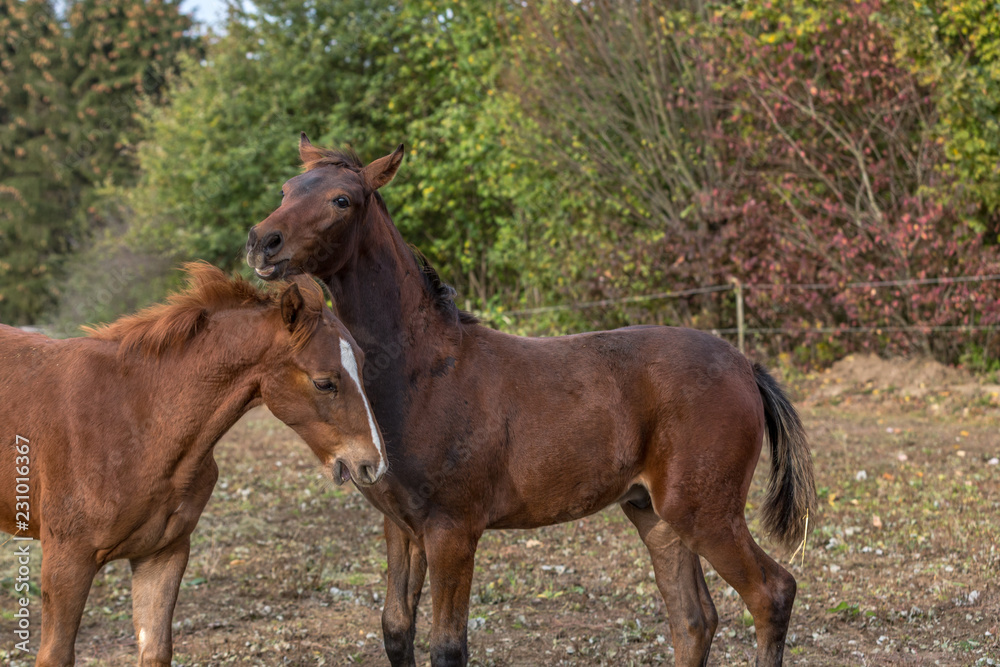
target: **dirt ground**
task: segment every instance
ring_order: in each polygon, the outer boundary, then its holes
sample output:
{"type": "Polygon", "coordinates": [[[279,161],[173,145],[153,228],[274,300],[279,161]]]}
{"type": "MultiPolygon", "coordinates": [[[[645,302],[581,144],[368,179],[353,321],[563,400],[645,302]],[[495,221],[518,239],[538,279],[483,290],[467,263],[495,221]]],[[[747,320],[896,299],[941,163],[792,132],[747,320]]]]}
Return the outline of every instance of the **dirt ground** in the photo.
{"type": "MultiPolygon", "coordinates": [[[[815,376],[786,376],[812,440],[821,510],[811,520],[807,549],[789,565],[789,555],[764,542],[763,546],[795,574],[800,586],[786,648],[786,664],[828,666],[853,665],[1000,665],[1000,519],[1000,387],[931,362],[852,357],[815,376]]],[[[243,419],[216,448],[222,477],[194,536],[193,551],[174,618],[175,665],[311,665],[385,664],[379,623],[386,569],[380,515],[353,489],[336,488],[322,479],[307,449],[290,430],[260,409],[243,419]]],[[[584,520],[533,531],[487,532],[478,550],[469,633],[472,665],[633,665],[674,664],[665,615],[644,548],[619,508],[613,507],[584,520]]],[[[124,561],[108,565],[94,582],[77,645],[78,665],[134,665],[136,648],[131,624],[129,570],[124,561]]],[[[707,579],[721,619],[710,662],[719,665],[752,665],[754,630],[739,596],[706,565],[707,579]]],[[[33,663],[14,648],[13,548],[0,547],[0,658],[14,667],[33,663]]],[[[427,664],[430,601],[426,588],[418,623],[418,664],[427,664]]],[[[755,534],[754,506],[761,498],[766,461],[761,461],[747,511],[755,534]]],[[[31,600],[36,619],[42,603],[31,600]]]]}

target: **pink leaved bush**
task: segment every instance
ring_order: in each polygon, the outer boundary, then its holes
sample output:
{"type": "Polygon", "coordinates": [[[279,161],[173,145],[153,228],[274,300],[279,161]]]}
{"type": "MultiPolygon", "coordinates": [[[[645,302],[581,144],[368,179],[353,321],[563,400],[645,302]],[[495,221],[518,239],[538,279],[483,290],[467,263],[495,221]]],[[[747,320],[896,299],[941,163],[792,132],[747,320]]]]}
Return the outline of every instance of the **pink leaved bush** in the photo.
{"type": "Polygon", "coordinates": [[[741,22],[711,46],[721,97],[727,101],[728,115],[717,124],[716,146],[723,163],[740,171],[724,188],[711,191],[706,204],[727,213],[702,237],[662,243],[658,260],[668,282],[683,285],[724,281],[733,274],[750,287],[746,295],[747,326],[792,331],[752,337],[752,345],[777,351],[811,347],[824,342],[840,352],[873,348],[882,353],[930,352],[949,358],[972,339],[1000,347],[995,335],[953,328],[1000,325],[1000,281],[858,287],[857,283],[1000,274],[1000,246],[966,222],[969,212],[947,192],[943,151],[931,131],[935,118],[933,91],[921,86],[913,73],[897,65],[892,36],[874,19],[880,3],[867,0],[830,13],[831,19],[800,31],[761,19],[756,32],[741,22]],[[823,284],[832,289],[752,289],[753,285],[823,284]],[[841,330],[874,326],[881,330],[861,335],[841,330]],[[740,68],[724,75],[720,62],[740,68]]]}

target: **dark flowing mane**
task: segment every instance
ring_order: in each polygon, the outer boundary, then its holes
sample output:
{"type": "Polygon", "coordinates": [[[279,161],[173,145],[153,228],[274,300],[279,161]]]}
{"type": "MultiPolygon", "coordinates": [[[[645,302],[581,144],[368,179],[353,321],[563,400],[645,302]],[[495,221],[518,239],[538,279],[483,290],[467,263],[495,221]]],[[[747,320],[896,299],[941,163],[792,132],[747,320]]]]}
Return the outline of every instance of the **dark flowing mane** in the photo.
{"type": "MultiPolygon", "coordinates": [[[[202,261],[185,263],[183,268],[187,275],[187,288],[169,296],[166,303],[150,306],[137,313],[123,317],[110,324],[83,328],[89,337],[121,343],[120,356],[141,352],[148,356],[159,357],[184,345],[200,332],[212,314],[225,310],[260,307],[277,308],[283,288],[261,290],[240,276],[228,277],[221,269],[202,261]]],[[[308,316],[300,320],[300,324],[292,334],[292,348],[298,350],[307,343],[319,322],[324,300],[321,291],[313,283],[315,290],[304,289],[303,296],[308,306],[308,316]]]]}
{"type": "Polygon", "coordinates": [[[409,245],[410,250],[421,271],[425,286],[432,296],[435,306],[443,313],[456,319],[462,324],[475,324],[481,321],[473,314],[458,308],[454,300],[457,294],[456,288],[444,282],[437,271],[423,254],[414,245],[409,245]]]}

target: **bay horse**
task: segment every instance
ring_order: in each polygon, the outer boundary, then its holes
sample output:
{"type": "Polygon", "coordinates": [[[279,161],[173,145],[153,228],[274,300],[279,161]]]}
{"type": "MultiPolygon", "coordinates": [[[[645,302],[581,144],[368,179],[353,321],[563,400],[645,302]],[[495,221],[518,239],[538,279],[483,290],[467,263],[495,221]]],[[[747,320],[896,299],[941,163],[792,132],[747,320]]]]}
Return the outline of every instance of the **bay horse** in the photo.
{"type": "Polygon", "coordinates": [[[392,665],[414,665],[415,612],[428,567],[432,601],[431,662],[435,667],[466,664],[469,601],[477,543],[485,529],[531,528],[578,519],[617,502],[639,533],[652,558],[656,582],[665,601],[678,665],[705,665],[718,621],[697,555],[703,555],[744,600],[756,624],[758,665],[780,665],[796,587],[795,579],[755,544],[744,518],[745,501],[766,431],[771,451],[770,487],[760,512],[766,531],[787,546],[803,538],[803,519],[815,502],[812,464],[804,429],[787,396],[764,368],[747,360],[730,344],[709,334],[685,328],[642,327],[549,338],[517,337],[486,328],[454,305],[454,291],[400,236],[378,191],[394,177],[403,157],[403,146],[364,167],[354,153],[315,148],[303,133],[299,146],[305,171],[283,184],[281,205],[248,233],[247,262],[265,280],[311,272],[329,286],[343,319],[375,368],[366,375],[366,390],[384,432],[391,473],[362,492],[385,516],[389,584],[382,619],[385,648],[392,665]]]}
{"type": "Polygon", "coordinates": [[[168,667],[172,658],[171,619],[189,553],[190,537],[219,477],[212,448],[247,410],[261,403],[302,437],[337,483],[351,479],[362,486],[376,483],[387,469],[384,445],[359,379],[364,356],[346,329],[327,307],[320,287],[306,276],[294,279],[281,290],[261,291],[241,278],[232,279],[206,262],[186,264],[189,288],[172,296],[167,304],[154,306],[105,326],[87,329],[87,337],[57,341],[0,324],[0,422],[5,428],[0,465],[0,530],[41,541],[41,638],[36,665],[47,667],[73,665],[76,635],[94,575],[110,560],[129,559],[132,570],[133,619],[141,667],[168,667]]]}

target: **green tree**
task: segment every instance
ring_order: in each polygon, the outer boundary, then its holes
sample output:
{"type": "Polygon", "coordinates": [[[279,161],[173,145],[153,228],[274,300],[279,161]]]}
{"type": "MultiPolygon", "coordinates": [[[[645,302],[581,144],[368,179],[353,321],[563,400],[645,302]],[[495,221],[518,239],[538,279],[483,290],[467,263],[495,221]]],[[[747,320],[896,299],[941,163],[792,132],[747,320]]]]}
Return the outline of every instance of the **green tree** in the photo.
{"type": "Polygon", "coordinates": [[[140,103],[155,106],[163,103],[167,79],[177,71],[179,57],[196,57],[200,55],[199,40],[191,34],[192,20],[180,11],[180,0],[78,0],[69,6],[67,44],[70,69],[69,90],[75,104],[75,116],[70,126],[68,166],[85,184],[98,184],[110,178],[116,183],[132,183],[137,172],[130,150],[142,136],[136,112],[140,103]]]}
{"type": "Polygon", "coordinates": [[[896,39],[898,63],[919,75],[923,84],[932,90],[938,115],[935,131],[945,149],[946,162],[940,165],[957,208],[973,207],[973,214],[965,219],[980,232],[987,231],[991,244],[1000,241],[1000,13],[995,2],[984,0],[945,1],[941,0],[886,0],[880,19],[893,29],[896,39]]]}
{"type": "Polygon", "coordinates": [[[44,0],[1,0],[0,5],[0,113],[0,283],[0,322],[26,324],[55,301],[59,289],[57,281],[63,260],[80,231],[78,221],[70,212],[77,200],[70,178],[61,167],[65,154],[65,119],[71,108],[64,81],[66,65],[60,25],[50,4],[44,0]]]}
{"type": "Polygon", "coordinates": [[[197,54],[197,40],[190,35],[191,19],[179,13],[179,3],[171,0],[116,0],[110,1],[82,0],[68,4],[64,22],[56,15],[52,2],[41,0],[1,0],[0,9],[3,37],[0,88],[0,143],[4,147],[0,175],[0,320],[20,323],[36,320],[64,298],[65,268],[69,255],[87,247],[93,235],[108,223],[97,203],[96,188],[107,182],[131,183],[136,168],[129,150],[140,135],[135,113],[140,104],[162,104],[164,85],[180,54],[197,54]]]}
{"type": "Polygon", "coordinates": [[[500,3],[424,0],[403,4],[400,12],[393,17],[381,39],[397,48],[383,49],[368,87],[370,126],[382,130],[372,134],[363,126],[351,127],[353,120],[338,107],[329,116],[331,138],[343,133],[365,139],[361,146],[370,157],[379,156],[399,140],[407,143],[406,163],[389,196],[395,220],[408,240],[418,245],[461,292],[483,308],[500,290],[509,273],[492,251],[500,228],[512,218],[512,197],[500,187],[500,176],[514,167],[498,123],[502,116],[499,85],[505,62],[507,38],[500,28],[512,15],[500,3]]]}
{"type": "Polygon", "coordinates": [[[222,265],[238,266],[247,229],[278,205],[280,183],[298,171],[296,141],[300,131],[308,131],[314,139],[323,134],[331,108],[339,104],[361,124],[369,111],[364,99],[366,80],[378,55],[371,50],[392,47],[369,36],[379,32],[389,11],[388,4],[361,2],[315,3],[308,0],[268,0],[255,3],[255,13],[233,7],[224,34],[215,38],[202,62],[189,59],[167,106],[146,111],[143,127],[146,137],[137,154],[143,172],[136,186],[119,194],[134,218],[131,241],[173,256],[202,258],[222,265]]]}
{"type": "Polygon", "coordinates": [[[234,9],[224,34],[210,48],[205,63],[190,61],[169,106],[147,115],[148,140],[140,150],[143,180],[123,197],[135,213],[137,237],[164,251],[237,265],[247,228],[277,206],[279,184],[297,171],[296,136],[306,130],[315,143],[353,147],[369,161],[390,151],[399,141],[407,144],[407,164],[386,195],[398,223],[444,272],[484,303],[499,289],[489,255],[500,221],[511,217],[511,199],[500,192],[496,165],[503,162],[497,119],[502,112],[497,80],[503,64],[501,32],[491,3],[426,2],[408,3],[314,3],[301,0],[258,2],[254,14],[234,9]]]}

